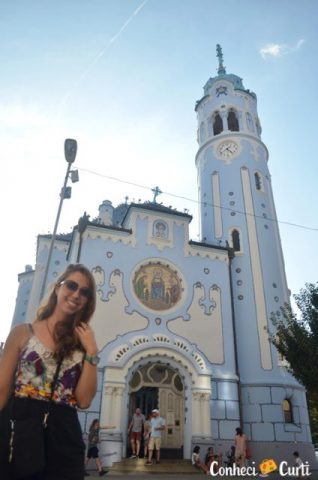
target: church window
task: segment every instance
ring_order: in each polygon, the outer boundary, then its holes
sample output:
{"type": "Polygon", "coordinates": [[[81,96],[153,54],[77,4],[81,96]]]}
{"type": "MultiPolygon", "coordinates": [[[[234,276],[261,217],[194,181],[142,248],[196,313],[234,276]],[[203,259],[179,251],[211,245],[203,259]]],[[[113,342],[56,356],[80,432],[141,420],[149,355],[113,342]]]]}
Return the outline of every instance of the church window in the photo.
{"type": "Polygon", "coordinates": [[[228,114],[227,120],[228,122],[228,130],[233,131],[239,131],[239,123],[236,114],[234,110],[230,110],[228,114]]]}
{"type": "Polygon", "coordinates": [[[241,250],[240,239],[240,234],[238,230],[237,229],[233,229],[231,233],[232,246],[234,250],[235,251],[239,252],[241,250]]]}
{"type": "Polygon", "coordinates": [[[293,423],[292,405],[289,399],[285,399],[283,402],[283,408],[284,422],[287,423],[293,423]]]}
{"type": "Polygon", "coordinates": [[[179,375],[177,374],[176,374],[173,380],[174,382],[174,386],[178,392],[182,392],[183,390],[183,384],[181,379],[179,375]]]}
{"type": "Polygon", "coordinates": [[[213,134],[216,135],[220,134],[223,130],[223,124],[222,119],[217,111],[214,117],[213,128],[213,134]]]}
{"type": "Polygon", "coordinates": [[[262,182],[260,174],[257,171],[254,175],[256,189],[260,191],[261,189],[262,191],[262,182]]]}

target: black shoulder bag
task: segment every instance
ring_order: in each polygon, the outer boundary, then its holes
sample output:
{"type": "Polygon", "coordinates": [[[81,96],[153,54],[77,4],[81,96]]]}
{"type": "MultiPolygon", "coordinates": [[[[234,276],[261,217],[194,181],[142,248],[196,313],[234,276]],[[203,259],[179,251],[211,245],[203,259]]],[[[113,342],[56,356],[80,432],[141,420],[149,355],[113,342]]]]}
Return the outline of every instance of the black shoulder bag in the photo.
{"type": "Polygon", "coordinates": [[[15,419],[13,414],[15,401],[14,396],[12,400],[10,420],[9,455],[9,463],[15,478],[21,478],[35,474],[44,470],[46,465],[45,432],[55,389],[62,361],[58,361],[52,384],[50,398],[46,410],[40,415],[23,419],[15,419]]]}

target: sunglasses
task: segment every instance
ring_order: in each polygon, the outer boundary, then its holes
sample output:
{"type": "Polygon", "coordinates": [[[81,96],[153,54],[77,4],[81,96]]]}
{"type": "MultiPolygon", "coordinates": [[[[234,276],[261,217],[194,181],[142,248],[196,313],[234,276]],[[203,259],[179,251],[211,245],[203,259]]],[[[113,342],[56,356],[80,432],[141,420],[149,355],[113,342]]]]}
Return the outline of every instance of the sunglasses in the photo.
{"type": "Polygon", "coordinates": [[[64,285],[70,292],[77,292],[79,289],[79,294],[84,298],[88,299],[92,297],[93,295],[93,293],[91,289],[87,287],[80,287],[78,283],[72,280],[65,280],[61,282],[60,285],[64,285]]]}

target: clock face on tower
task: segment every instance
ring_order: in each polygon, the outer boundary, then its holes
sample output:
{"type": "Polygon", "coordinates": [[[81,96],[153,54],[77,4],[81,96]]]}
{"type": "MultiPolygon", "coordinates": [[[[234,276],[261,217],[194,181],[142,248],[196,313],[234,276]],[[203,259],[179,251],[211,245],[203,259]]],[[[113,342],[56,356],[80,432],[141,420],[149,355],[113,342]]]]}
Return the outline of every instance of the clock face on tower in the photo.
{"type": "Polygon", "coordinates": [[[226,140],[219,144],[217,148],[217,155],[223,159],[229,159],[235,156],[239,151],[239,145],[235,142],[231,140],[226,140]]]}

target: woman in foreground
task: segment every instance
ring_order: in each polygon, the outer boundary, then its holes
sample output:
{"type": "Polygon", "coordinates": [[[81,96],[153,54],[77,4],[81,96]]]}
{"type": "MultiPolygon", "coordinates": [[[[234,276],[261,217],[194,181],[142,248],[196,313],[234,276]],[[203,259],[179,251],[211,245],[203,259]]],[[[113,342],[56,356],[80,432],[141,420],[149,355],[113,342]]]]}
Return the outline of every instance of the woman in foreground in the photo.
{"type": "Polygon", "coordinates": [[[83,264],[69,265],[56,282],[45,304],[40,307],[32,324],[21,324],[14,328],[8,336],[0,363],[0,479],[4,480],[16,478],[9,460],[10,418],[23,419],[42,415],[50,404],[45,432],[46,438],[46,464],[43,471],[24,477],[29,480],[84,480],[84,456],[85,446],[82,439],[82,433],[77,414],[77,407],[84,409],[88,408],[96,392],[97,384],[97,347],[94,333],[89,323],[95,309],[96,301],[96,289],[94,279],[91,273],[83,264]],[[51,401],[51,387],[60,362],[60,367],[51,401]]]}

